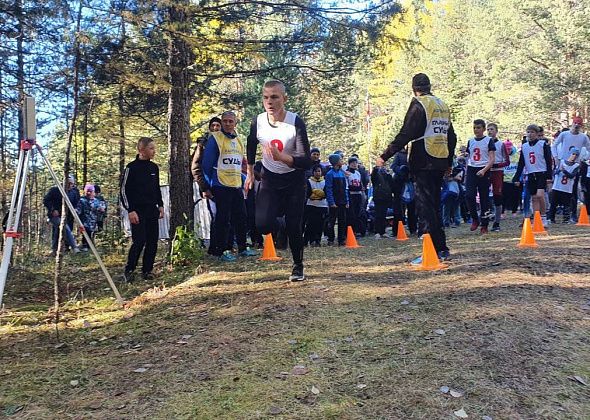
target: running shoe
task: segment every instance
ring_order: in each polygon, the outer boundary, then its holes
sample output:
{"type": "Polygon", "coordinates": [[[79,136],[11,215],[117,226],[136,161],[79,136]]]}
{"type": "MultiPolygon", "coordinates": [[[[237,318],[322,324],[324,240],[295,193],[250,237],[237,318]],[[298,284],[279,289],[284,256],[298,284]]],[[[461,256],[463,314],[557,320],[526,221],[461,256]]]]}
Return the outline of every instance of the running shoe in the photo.
{"type": "Polygon", "coordinates": [[[447,261],[451,259],[450,251],[448,250],[438,251],[438,256],[440,261],[447,261]]]}
{"type": "Polygon", "coordinates": [[[417,266],[422,264],[422,256],[418,256],[420,257],[417,257],[409,263],[412,264],[410,265],[417,266]]]}
{"type": "Polygon", "coordinates": [[[479,221],[475,220],[473,221],[472,222],[470,227],[470,231],[476,231],[480,224],[479,221]]]}
{"type": "Polygon", "coordinates": [[[500,229],[500,224],[496,222],[493,225],[493,226],[491,230],[493,232],[498,232],[502,229],[500,229]]]}
{"type": "Polygon", "coordinates": [[[155,277],[153,273],[151,272],[146,272],[142,273],[143,280],[153,280],[155,277]]]}
{"type": "Polygon", "coordinates": [[[254,250],[249,247],[247,247],[239,253],[240,256],[245,257],[249,257],[258,255],[258,253],[254,250]]]}
{"type": "Polygon", "coordinates": [[[125,270],[123,276],[123,281],[126,283],[132,283],[135,279],[135,272],[133,271],[125,270]]]}
{"type": "Polygon", "coordinates": [[[227,250],[223,252],[223,254],[218,258],[223,262],[235,262],[237,258],[228,250],[227,250]]]}
{"type": "Polygon", "coordinates": [[[488,232],[488,227],[486,226],[482,226],[480,230],[480,234],[487,234],[488,232]]]}
{"type": "Polygon", "coordinates": [[[305,280],[304,272],[304,268],[302,263],[298,263],[300,264],[294,264],[293,266],[292,273],[289,278],[290,281],[295,282],[301,281],[305,280]]]}

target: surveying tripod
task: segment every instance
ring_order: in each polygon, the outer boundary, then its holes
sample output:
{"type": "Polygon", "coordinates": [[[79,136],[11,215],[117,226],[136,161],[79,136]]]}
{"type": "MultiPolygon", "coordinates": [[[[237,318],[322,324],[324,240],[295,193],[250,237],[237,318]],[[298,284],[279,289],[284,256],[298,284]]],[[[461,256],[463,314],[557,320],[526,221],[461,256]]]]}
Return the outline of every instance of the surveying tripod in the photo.
{"type": "Polygon", "coordinates": [[[84,229],[83,225],[64,188],[46,156],[42,153],[42,148],[36,142],[36,130],[35,101],[33,97],[26,97],[24,101],[23,117],[24,135],[25,139],[20,142],[19,156],[11,199],[10,209],[6,225],[4,250],[0,267],[0,310],[2,306],[2,301],[8,270],[10,263],[14,239],[22,237],[22,232],[18,232],[20,219],[24,202],[28,171],[28,165],[36,151],[41,157],[62,196],[65,203],[78,224],[87,243],[95,257],[116,297],[117,302],[122,304],[123,300],[119,292],[88,233],[84,229]]]}

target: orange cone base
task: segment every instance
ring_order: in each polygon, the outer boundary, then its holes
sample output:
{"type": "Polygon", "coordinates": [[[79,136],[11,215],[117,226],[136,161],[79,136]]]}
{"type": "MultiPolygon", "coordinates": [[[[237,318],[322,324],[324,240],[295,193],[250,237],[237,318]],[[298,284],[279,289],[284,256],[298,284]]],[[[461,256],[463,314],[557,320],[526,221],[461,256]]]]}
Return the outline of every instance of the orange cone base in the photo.
{"type": "Polygon", "coordinates": [[[590,226],[590,220],[588,215],[586,206],[582,205],[579,216],[577,225],[575,226],[590,226]]]}
{"type": "Polygon", "coordinates": [[[409,240],[409,239],[405,231],[405,228],[402,221],[398,221],[398,225],[397,234],[396,240],[400,241],[404,241],[409,240]]]}
{"type": "Polygon", "coordinates": [[[276,257],[262,257],[257,260],[261,261],[277,261],[282,260],[282,257],[274,256],[276,257]]]}
{"type": "Polygon", "coordinates": [[[273,241],[272,234],[266,234],[264,240],[264,247],[262,255],[258,260],[261,261],[278,261],[283,259],[277,256],[273,241]]]}
{"type": "Polygon", "coordinates": [[[362,247],[357,243],[356,238],[354,232],[351,226],[347,226],[347,234],[345,246],[346,248],[350,248],[352,249],[362,247]]]}
{"type": "Polygon", "coordinates": [[[520,248],[537,248],[538,246],[538,244],[534,243],[532,244],[518,244],[517,246],[520,248]]]}
{"type": "Polygon", "coordinates": [[[432,266],[427,266],[421,265],[415,266],[411,266],[412,269],[416,271],[429,271],[444,270],[449,268],[449,264],[439,263],[438,265],[432,266]]]}
{"type": "Polygon", "coordinates": [[[548,233],[545,229],[542,223],[542,220],[539,211],[535,211],[534,215],[534,219],[532,228],[532,232],[535,234],[540,235],[547,235],[548,233]]]}

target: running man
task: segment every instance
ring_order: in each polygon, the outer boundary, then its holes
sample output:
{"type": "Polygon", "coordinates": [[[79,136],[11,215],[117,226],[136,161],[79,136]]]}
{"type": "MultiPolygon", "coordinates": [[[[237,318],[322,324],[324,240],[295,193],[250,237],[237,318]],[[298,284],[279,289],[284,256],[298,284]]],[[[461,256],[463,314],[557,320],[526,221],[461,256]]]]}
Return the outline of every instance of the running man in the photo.
{"type": "MultiPolygon", "coordinates": [[[[449,250],[446,243],[446,238],[441,218],[440,210],[441,188],[445,172],[450,174],[457,139],[451,121],[449,108],[443,101],[432,94],[430,80],[426,74],[420,73],[414,76],[412,80],[412,88],[415,96],[412,100],[400,132],[376,161],[376,166],[383,166],[386,161],[409,144],[408,162],[410,171],[416,184],[416,211],[420,222],[420,231],[431,235],[434,246],[440,258],[444,260],[449,258],[449,250]]],[[[421,264],[421,257],[417,257],[411,264],[421,264]]]]}
{"type": "Polygon", "coordinates": [[[258,143],[262,146],[262,161],[261,182],[256,199],[256,227],[260,233],[267,234],[276,231],[278,227],[277,218],[285,215],[286,229],[293,260],[293,268],[289,281],[301,281],[305,279],[303,261],[303,217],[306,198],[306,184],[305,171],[311,167],[310,147],[304,122],[297,114],[286,110],[285,105],[287,100],[286,89],[282,81],[270,80],[264,84],[262,92],[263,104],[266,112],[260,114],[253,120],[247,140],[247,153],[248,169],[244,188],[249,191],[254,185],[254,165],[258,143]]]}

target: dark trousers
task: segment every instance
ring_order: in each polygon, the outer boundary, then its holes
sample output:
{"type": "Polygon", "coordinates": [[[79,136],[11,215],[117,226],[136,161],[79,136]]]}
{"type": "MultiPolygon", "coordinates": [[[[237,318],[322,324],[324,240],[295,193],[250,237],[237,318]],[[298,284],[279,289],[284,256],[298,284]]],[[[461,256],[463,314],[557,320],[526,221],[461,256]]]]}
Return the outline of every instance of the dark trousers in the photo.
{"type": "Polygon", "coordinates": [[[416,193],[415,202],[419,226],[421,232],[430,234],[435,248],[437,252],[449,250],[446,244],[446,238],[441,218],[441,192],[443,176],[443,171],[429,170],[421,170],[413,173],[415,182],[416,193]]]}
{"type": "Polygon", "coordinates": [[[256,228],[255,217],[255,211],[256,207],[255,198],[255,192],[252,188],[248,193],[245,203],[246,204],[247,222],[247,231],[251,241],[253,245],[263,245],[263,240],[262,236],[258,232],[256,228]]]}
{"type": "Polygon", "coordinates": [[[157,212],[152,211],[147,213],[138,212],[139,220],[139,224],[131,224],[132,242],[129,252],[125,270],[129,272],[136,270],[140,255],[143,250],[142,273],[149,273],[152,271],[157,251],[157,243],[159,235],[159,231],[158,216],[157,212]]]}
{"type": "Polygon", "coordinates": [[[476,175],[477,172],[483,168],[467,166],[466,183],[466,199],[470,214],[473,221],[480,221],[482,226],[487,227],[489,222],[487,215],[489,211],[490,172],[489,171],[482,177],[476,175]],[[480,216],[478,218],[476,197],[479,192],[480,204],[480,216]]]}
{"type": "Polygon", "coordinates": [[[212,192],[215,198],[216,208],[214,244],[213,246],[212,255],[221,256],[225,250],[231,249],[228,240],[230,232],[230,223],[236,238],[239,251],[243,251],[246,247],[246,208],[242,188],[222,187],[216,186],[212,188],[212,192]]]}
{"type": "Polygon", "coordinates": [[[586,206],[588,212],[589,210],[590,212],[590,180],[587,176],[583,176],[580,181],[582,186],[583,192],[583,201],[586,206]]]}
{"type": "Polygon", "coordinates": [[[574,180],[573,190],[571,196],[569,205],[570,207],[570,215],[573,219],[577,221],[577,215],[578,193],[578,185],[580,177],[580,176],[581,175],[577,174],[574,180]]]}
{"type": "Polygon", "coordinates": [[[319,244],[321,241],[324,224],[324,220],[326,216],[328,209],[327,207],[319,207],[311,205],[307,205],[305,210],[306,216],[305,243],[315,243],[319,244]]]}
{"type": "Polygon", "coordinates": [[[358,194],[349,193],[349,206],[347,214],[347,219],[348,225],[352,226],[354,232],[363,235],[366,233],[366,228],[363,223],[361,219],[362,213],[362,208],[364,201],[364,197],[362,193],[358,194]]]}
{"type": "Polygon", "coordinates": [[[347,231],[347,209],[345,205],[339,205],[336,207],[330,207],[329,212],[328,242],[334,242],[335,237],[335,233],[334,229],[337,221],[338,225],[338,231],[337,236],[338,244],[342,245],[345,243],[347,231]]]}
{"type": "Polygon", "coordinates": [[[275,232],[279,229],[277,218],[285,215],[285,221],[286,231],[294,263],[299,264],[303,262],[303,217],[306,198],[306,185],[302,182],[293,182],[282,188],[275,188],[271,185],[263,178],[256,197],[256,227],[259,233],[264,234],[275,232]]]}
{"type": "Polygon", "coordinates": [[[570,206],[572,199],[573,194],[557,190],[552,190],[550,200],[549,220],[555,222],[556,211],[558,206],[561,205],[563,206],[563,223],[569,222],[570,218],[570,206]]]}
{"type": "Polygon", "coordinates": [[[521,187],[516,187],[515,183],[511,183],[503,182],[503,209],[506,211],[510,211],[513,213],[517,212],[520,204],[522,191],[521,187]]]}
{"type": "Polygon", "coordinates": [[[392,230],[392,234],[396,237],[399,221],[403,223],[407,222],[408,228],[412,234],[417,232],[418,226],[417,214],[415,200],[409,203],[404,203],[402,200],[402,196],[405,182],[401,182],[394,182],[393,195],[393,204],[392,202],[394,216],[392,230]]]}
{"type": "Polygon", "coordinates": [[[386,220],[387,210],[391,205],[391,200],[374,200],[375,219],[374,222],[375,233],[383,235],[385,234],[387,222],[386,220]]]}

